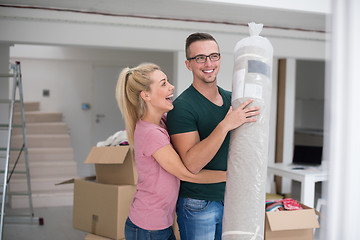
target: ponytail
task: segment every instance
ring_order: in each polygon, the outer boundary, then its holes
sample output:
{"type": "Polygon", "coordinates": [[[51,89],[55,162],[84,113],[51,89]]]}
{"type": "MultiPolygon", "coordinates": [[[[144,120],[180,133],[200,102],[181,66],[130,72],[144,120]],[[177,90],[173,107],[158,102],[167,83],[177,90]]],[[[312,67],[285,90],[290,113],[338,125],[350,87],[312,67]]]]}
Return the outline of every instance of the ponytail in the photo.
{"type": "Polygon", "coordinates": [[[133,68],[124,68],[121,72],[119,76],[116,88],[116,97],[119,108],[122,114],[124,119],[127,132],[128,141],[131,148],[133,148],[134,142],[134,133],[136,124],[143,115],[145,111],[146,105],[140,94],[143,91],[150,91],[151,80],[148,76],[150,73],[156,70],[161,70],[159,66],[149,63],[145,63],[133,68]]]}

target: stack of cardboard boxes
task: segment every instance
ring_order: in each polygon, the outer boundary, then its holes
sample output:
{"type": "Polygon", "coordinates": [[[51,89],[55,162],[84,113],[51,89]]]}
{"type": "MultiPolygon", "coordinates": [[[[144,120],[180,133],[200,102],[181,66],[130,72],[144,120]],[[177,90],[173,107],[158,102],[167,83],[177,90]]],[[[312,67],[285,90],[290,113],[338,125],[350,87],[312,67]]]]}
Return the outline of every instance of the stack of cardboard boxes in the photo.
{"type": "Polygon", "coordinates": [[[137,178],[137,174],[133,156],[133,151],[127,146],[111,146],[107,147],[93,147],[84,163],[95,164],[96,178],[96,182],[90,178],[74,180],[73,228],[91,233],[85,239],[125,239],[124,234],[124,230],[125,222],[128,216],[129,208],[136,190],[137,178]]]}
{"type": "MultiPolygon", "coordinates": [[[[137,177],[137,173],[134,160],[133,151],[127,146],[111,146],[107,147],[93,147],[84,163],[95,164],[96,177],[91,177],[71,180],[74,184],[73,226],[74,228],[90,233],[86,236],[85,240],[125,239],[124,234],[124,228],[126,219],[127,219],[131,202],[136,191],[137,177]]],[[[290,211],[270,212],[265,212],[265,240],[282,239],[312,240],[314,228],[318,228],[319,226],[315,210],[302,204],[303,210],[290,211]]],[[[175,221],[174,226],[174,230],[177,239],[180,239],[177,225],[175,221]]]]}

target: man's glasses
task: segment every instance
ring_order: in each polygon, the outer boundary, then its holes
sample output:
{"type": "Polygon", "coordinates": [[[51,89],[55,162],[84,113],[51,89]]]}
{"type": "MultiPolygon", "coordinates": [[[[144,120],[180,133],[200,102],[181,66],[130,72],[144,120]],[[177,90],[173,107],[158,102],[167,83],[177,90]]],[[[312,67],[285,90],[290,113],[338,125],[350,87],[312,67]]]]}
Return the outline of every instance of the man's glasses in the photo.
{"type": "Polygon", "coordinates": [[[190,60],[188,61],[195,59],[196,62],[199,63],[205,63],[207,60],[208,57],[210,61],[214,62],[219,60],[220,58],[220,53],[212,53],[212,54],[205,56],[207,55],[198,55],[192,58],[187,58],[187,60],[190,60]]]}

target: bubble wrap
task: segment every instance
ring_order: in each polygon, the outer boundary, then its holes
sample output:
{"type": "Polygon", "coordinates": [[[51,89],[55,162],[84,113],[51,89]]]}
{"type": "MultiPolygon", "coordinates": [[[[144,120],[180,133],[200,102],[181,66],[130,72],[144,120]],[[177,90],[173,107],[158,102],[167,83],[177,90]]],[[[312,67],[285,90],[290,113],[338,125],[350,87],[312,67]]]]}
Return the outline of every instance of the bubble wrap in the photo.
{"type": "Polygon", "coordinates": [[[236,44],[234,51],[234,62],[232,96],[232,106],[235,109],[243,102],[250,98],[254,99],[254,102],[250,105],[259,106],[261,113],[257,118],[257,122],[251,123],[246,123],[240,127],[231,131],[228,160],[227,181],[225,195],[222,238],[225,240],[257,240],[264,239],[265,201],[266,192],[265,192],[267,172],[268,146],[269,130],[269,120],[271,101],[271,84],[273,49],[271,43],[265,38],[259,36],[262,29],[262,24],[249,23],[249,27],[250,37],[243,39],[236,44]]]}

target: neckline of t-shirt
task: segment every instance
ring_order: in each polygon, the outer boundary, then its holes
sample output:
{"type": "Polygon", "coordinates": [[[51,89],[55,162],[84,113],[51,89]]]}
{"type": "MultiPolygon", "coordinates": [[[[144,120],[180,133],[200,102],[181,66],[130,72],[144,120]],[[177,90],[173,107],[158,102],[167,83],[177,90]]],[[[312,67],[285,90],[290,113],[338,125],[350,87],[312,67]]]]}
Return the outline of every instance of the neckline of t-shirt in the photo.
{"type": "Polygon", "coordinates": [[[153,125],[160,128],[164,128],[165,130],[164,126],[161,126],[160,124],[160,126],[154,123],[143,120],[141,118],[138,120],[142,122],[142,124],[148,124],[153,125]]]}
{"type": "Polygon", "coordinates": [[[221,89],[219,86],[217,86],[218,90],[219,93],[222,98],[223,102],[224,103],[220,106],[214,103],[208,99],[202,94],[192,85],[191,86],[196,93],[198,94],[207,101],[216,107],[221,108],[225,107],[225,100],[224,100],[225,98],[221,89]]]}

